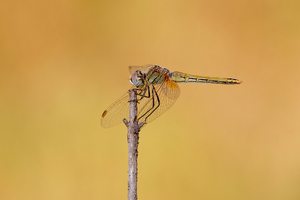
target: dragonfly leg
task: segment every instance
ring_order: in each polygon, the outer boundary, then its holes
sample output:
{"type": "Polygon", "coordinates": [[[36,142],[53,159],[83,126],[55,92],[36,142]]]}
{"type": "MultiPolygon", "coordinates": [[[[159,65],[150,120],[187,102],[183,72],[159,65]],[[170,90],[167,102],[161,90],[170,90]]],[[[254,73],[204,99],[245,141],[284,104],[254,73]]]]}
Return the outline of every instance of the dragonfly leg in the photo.
{"type": "Polygon", "coordinates": [[[136,94],[138,95],[139,96],[138,101],[142,100],[144,98],[150,98],[150,89],[148,84],[145,88],[146,89],[135,89],[140,92],[136,94]]]}
{"type": "Polygon", "coordinates": [[[159,108],[160,104],[160,99],[155,88],[156,87],[153,87],[152,92],[154,93],[154,95],[153,93],[153,108],[149,114],[145,117],[145,124],[148,118],[149,117],[159,108]],[[158,103],[156,107],[154,107],[155,103],[154,96],[155,93],[156,99],[157,97],[157,103],[158,103]]]}
{"type": "Polygon", "coordinates": [[[144,122],[146,123],[147,118],[160,106],[160,102],[159,97],[154,86],[152,86],[152,107],[146,111],[143,115],[142,115],[137,119],[139,120],[145,116],[146,116],[144,122]],[[159,105],[155,106],[156,102],[155,103],[155,97],[157,100],[158,104],[159,105]]]}
{"type": "MultiPolygon", "coordinates": [[[[139,88],[135,89],[140,92],[137,95],[141,97],[137,100],[139,101],[143,99],[144,98],[148,98],[152,97],[150,95],[150,90],[149,83],[146,81],[147,77],[146,79],[146,74],[144,74],[143,78],[145,85],[143,86],[146,86],[141,89],[139,88]],[[147,95],[146,93],[147,91],[147,95]]],[[[162,76],[156,76],[154,80],[151,82],[156,82],[157,79],[161,77],[162,76]]],[[[147,74],[147,76],[151,77],[154,72],[153,70],[150,74],[147,74]]]]}

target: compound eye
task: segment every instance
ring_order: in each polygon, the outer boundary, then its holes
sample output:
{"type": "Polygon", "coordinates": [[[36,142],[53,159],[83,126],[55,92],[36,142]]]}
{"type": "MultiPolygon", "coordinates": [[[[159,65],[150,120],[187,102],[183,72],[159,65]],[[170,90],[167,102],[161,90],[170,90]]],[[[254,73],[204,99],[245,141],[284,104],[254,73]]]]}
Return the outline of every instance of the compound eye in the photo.
{"type": "Polygon", "coordinates": [[[143,73],[141,71],[137,70],[138,71],[135,71],[132,75],[130,79],[130,82],[134,85],[138,87],[139,86],[143,85],[143,73]]]}

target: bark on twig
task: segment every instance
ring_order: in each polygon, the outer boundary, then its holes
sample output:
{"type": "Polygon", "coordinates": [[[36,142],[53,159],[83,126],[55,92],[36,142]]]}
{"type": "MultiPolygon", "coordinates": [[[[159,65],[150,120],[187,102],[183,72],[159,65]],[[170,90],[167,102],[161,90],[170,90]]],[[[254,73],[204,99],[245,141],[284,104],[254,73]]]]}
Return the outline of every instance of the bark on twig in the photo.
{"type": "Polygon", "coordinates": [[[138,164],[137,166],[138,153],[139,131],[143,124],[139,124],[137,118],[137,97],[136,90],[132,89],[133,90],[129,90],[129,121],[125,120],[124,118],[124,122],[128,129],[127,137],[128,145],[128,200],[137,200],[137,182],[138,164]]]}

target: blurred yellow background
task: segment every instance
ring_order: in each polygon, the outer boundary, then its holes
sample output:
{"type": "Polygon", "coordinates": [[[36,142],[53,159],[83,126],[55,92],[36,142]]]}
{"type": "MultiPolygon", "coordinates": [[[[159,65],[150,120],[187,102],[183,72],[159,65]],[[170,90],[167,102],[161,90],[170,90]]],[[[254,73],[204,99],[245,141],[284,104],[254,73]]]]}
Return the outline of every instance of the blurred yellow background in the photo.
{"type": "Polygon", "coordinates": [[[154,1],[77,1],[63,0],[45,1],[30,0],[1,2],[0,13],[0,200],[94,200],[98,199],[118,200],[127,198],[127,151],[126,128],[122,125],[109,129],[103,129],[100,125],[100,116],[103,110],[130,88],[128,65],[159,64],[173,70],[203,75],[240,78],[244,83],[236,86],[195,84],[181,85],[181,96],[173,107],[161,117],[144,127],[141,133],[139,150],[139,198],[145,200],[159,199],[252,200],[300,200],[300,104],[299,76],[300,72],[300,1],[260,0],[230,0],[172,1],[168,0],[154,1]]]}

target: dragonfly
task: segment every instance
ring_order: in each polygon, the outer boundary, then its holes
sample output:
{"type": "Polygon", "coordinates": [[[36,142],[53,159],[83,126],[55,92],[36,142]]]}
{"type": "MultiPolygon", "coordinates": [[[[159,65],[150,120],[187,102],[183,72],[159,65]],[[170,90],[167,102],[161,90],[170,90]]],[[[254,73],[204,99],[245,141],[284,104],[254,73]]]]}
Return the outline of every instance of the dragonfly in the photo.
{"type": "MultiPolygon", "coordinates": [[[[200,83],[223,84],[231,85],[236,84],[241,84],[240,80],[233,78],[226,78],[202,76],[189,74],[177,71],[170,71],[169,69],[156,65],[145,65],[141,66],[129,66],[130,76],[130,82],[132,85],[131,89],[135,89],[137,92],[137,104],[138,110],[137,117],[139,122],[143,122],[145,124],[151,122],[155,119],[160,116],[172,106],[178,98],[180,94],[180,89],[177,83],[200,83]]],[[[102,127],[106,128],[114,126],[120,123],[128,116],[129,110],[129,94],[128,92],[113,103],[102,113],[101,122],[102,127]]]]}

